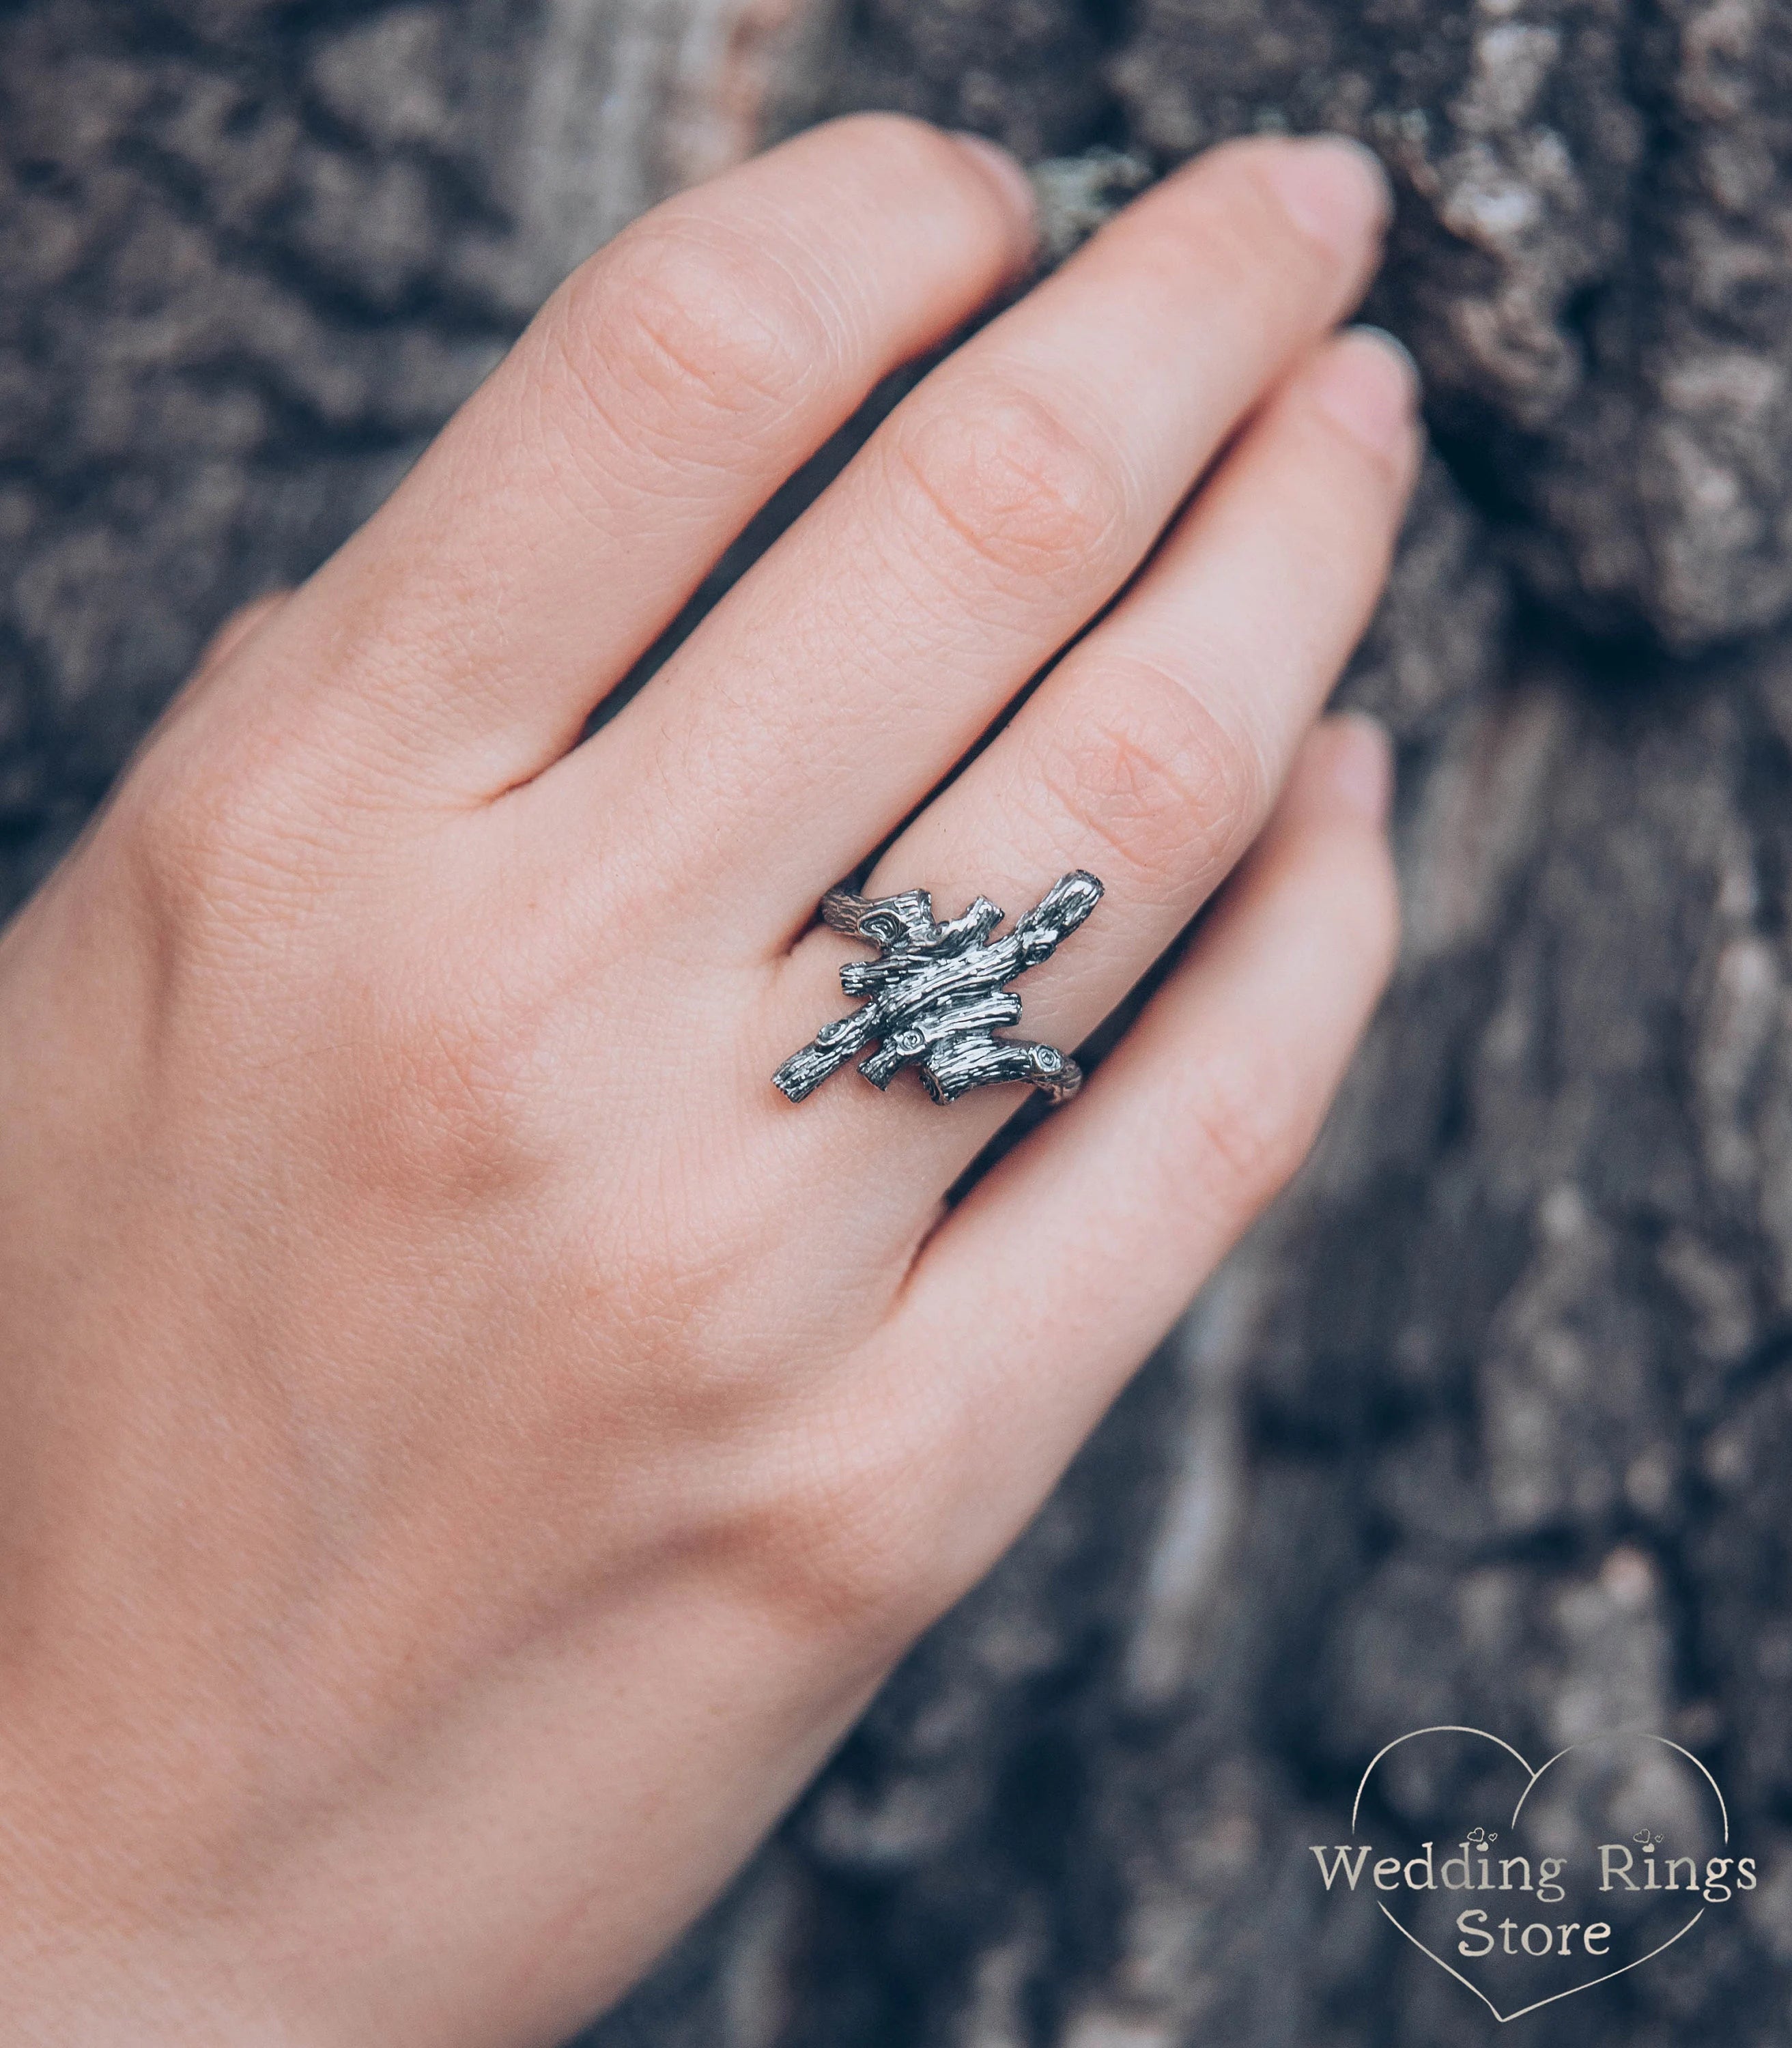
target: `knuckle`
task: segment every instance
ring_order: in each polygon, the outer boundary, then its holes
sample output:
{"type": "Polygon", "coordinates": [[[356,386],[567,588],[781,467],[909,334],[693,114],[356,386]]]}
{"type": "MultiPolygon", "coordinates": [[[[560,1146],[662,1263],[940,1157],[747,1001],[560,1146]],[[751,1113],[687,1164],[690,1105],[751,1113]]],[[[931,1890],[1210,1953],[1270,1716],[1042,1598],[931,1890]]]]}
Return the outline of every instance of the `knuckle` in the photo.
{"type": "Polygon", "coordinates": [[[540,1131],[533,1034],[513,1007],[483,1001],[456,983],[426,969],[387,978],[381,998],[362,1012],[363,1044],[355,1065],[366,1079],[360,1095],[356,1156],[367,1162],[367,1171],[407,1204],[432,1206],[514,1189],[552,1158],[552,1149],[540,1131]],[[394,982],[415,994],[394,1003],[388,991],[394,982]]]}
{"type": "Polygon", "coordinates": [[[122,798],[119,821],[140,879],[161,913],[178,921],[214,923],[246,909],[264,919],[306,902],[315,891],[316,855],[293,817],[293,800],[274,763],[257,758],[253,750],[168,745],[152,750],[130,777],[122,798]]]}
{"type": "Polygon", "coordinates": [[[762,1595],[772,1608],[809,1633],[896,1640],[922,1627],[952,1596],[936,1517],[928,1513],[929,1456],[900,1421],[881,1427],[871,1418],[851,1415],[829,1427],[809,1425],[796,1432],[774,1467],[775,1476],[755,1507],[749,1542],[762,1595]]]}
{"type": "Polygon", "coordinates": [[[390,1080],[389,1098],[413,1141],[433,1153],[438,1135],[453,1148],[482,1160],[496,1149],[490,1141],[507,1129],[518,1091],[504,1035],[487,1028],[476,1011],[456,1004],[436,1004],[414,1009],[390,1035],[380,1062],[390,1080]]]}
{"type": "Polygon", "coordinates": [[[1084,840],[1093,840],[1131,882],[1154,896],[1181,893],[1193,882],[1212,882],[1224,871],[1267,806],[1269,773],[1260,747],[1227,727],[1193,689],[1147,666],[1131,661],[1104,663],[1086,713],[1072,728],[1066,743],[1047,748],[1037,779],[1048,799],[1084,840]]]}
{"type": "Polygon", "coordinates": [[[119,824],[140,871],[155,897],[167,905],[204,893],[231,830],[223,813],[239,800],[241,792],[231,786],[228,805],[219,801],[225,791],[211,790],[192,775],[176,776],[166,772],[165,763],[153,758],[142,763],[127,785],[120,808],[119,824]]]}
{"type": "Polygon", "coordinates": [[[580,384],[596,401],[600,390],[612,386],[609,404],[664,414],[721,421],[777,422],[840,352],[841,337],[827,304],[769,250],[716,225],[688,219],[648,225],[628,233],[574,283],[558,327],[559,351],[580,384]]]}
{"type": "Polygon", "coordinates": [[[896,426],[888,443],[901,495],[919,496],[928,525],[948,528],[982,566],[1007,579],[1044,581],[1096,564],[1115,566],[1131,527],[1127,482],[1118,458],[1100,451],[1066,419],[1061,408],[1011,384],[991,393],[960,390],[950,410],[935,406],[896,426]]]}

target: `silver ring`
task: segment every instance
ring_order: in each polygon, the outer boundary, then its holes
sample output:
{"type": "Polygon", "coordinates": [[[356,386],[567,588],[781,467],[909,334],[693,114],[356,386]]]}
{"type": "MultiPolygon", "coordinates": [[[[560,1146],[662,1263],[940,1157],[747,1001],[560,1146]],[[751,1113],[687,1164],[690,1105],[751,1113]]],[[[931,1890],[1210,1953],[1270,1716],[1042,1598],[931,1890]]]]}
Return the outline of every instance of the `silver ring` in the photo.
{"type": "Polygon", "coordinates": [[[957,918],[936,923],[929,892],[920,889],[873,900],[840,886],[822,898],[820,913],[828,926],[877,947],[875,960],[848,960],[839,972],[846,995],[869,999],[849,1014],[825,1026],[776,1071],[773,1083],[793,1103],[800,1102],[848,1061],[876,1045],[858,1069],[881,1091],[903,1067],[913,1066],[935,1102],[946,1104],[976,1087],[1004,1081],[1028,1081],[1055,1104],[1074,1095],[1084,1076],[1076,1061],[1054,1046],[995,1036],[1020,1019],[1022,1002],[1005,985],[1045,960],[1087,919],[1104,894],[1101,881],[1085,871],[1075,871],[1064,877],[1001,938],[991,937],[1005,913],[981,895],[957,918]]]}

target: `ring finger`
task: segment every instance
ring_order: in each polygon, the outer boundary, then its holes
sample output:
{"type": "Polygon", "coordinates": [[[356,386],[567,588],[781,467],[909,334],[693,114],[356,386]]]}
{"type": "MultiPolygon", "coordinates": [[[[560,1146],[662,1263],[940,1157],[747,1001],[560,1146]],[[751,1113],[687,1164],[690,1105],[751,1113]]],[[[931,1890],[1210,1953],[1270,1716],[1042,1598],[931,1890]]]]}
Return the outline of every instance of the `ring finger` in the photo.
{"type": "MultiPolygon", "coordinates": [[[[1361,332],[1327,343],[1273,397],[1121,604],[1060,663],[1003,733],[894,841],[865,886],[868,896],[927,887],[942,919],[982,892],[1018,913],[1069,869],[1089,868],[1104,878],[1107,898],[1064,957],[1014,985],[1026,1003],[1024,1038],[1074,1047],[1167,946],[1257,834],[1301,739],[1366,622],[1382,583],[1415,467],[1418,444],[1412,374],[1402,353],[1361,332]]],[[[916,1088],[893,1089],[883,1102],[856,1081],[836,1083],[826,1110],[805,1106],[805,1142],[845,1158],[863,1149],[872,1117],[886,1158],[894,1144],[916,1166],[911,1199],[929,1205],[1016,1105],[1013,1088],[988,1088],[941,1113],[916,1088]]],[[[774,1011],[793,1045],[844,1007],[836,979],[843,941],[825,929],[805,937],[790,956],[774,1011]]]]}

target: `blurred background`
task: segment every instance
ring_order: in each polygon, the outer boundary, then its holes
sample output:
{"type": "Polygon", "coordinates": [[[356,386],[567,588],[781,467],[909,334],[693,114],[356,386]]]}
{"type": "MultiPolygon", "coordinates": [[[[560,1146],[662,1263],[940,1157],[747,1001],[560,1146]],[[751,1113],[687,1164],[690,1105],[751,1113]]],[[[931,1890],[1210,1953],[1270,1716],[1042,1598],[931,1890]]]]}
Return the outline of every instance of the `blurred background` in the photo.
{"type": "MultiPolygon", "coordinates": [[[[1489,1728],[1534,1757],[1613,1727],[1670,1734],[1710,1764],[1763,1882],[1649,1967],[1516,2023],[1546,2048],[1781,2042],[1792,2033],[1792,1065],[1786,898],[1792,873],[1792,7],[1753,0],[0,0],[0,911],[48,871],[227,611],[307,571],[373,506],[565,270],[657,195],[831,111],[897,106],[999,137],[1031,161],[1119,150],[1142,176],[1241,130],[1344,128],[1382,155],[1400,198],[1390,263],[1371,308],[1421,361],[1435,449],[1388,600],[1345,688],[1395,730],[1408,929],[1401,976],[1312,1166],[1149,1366],[1016,1553],[919,1647],[778,1839],[652,1980],[588,2038],[594,2048],[1445,2048],[1496,2038],[1495,2021],[1360,1900],[1326,1898],[1305,1844],[1344,1840],[1356,1778],[1383,1743],[1433,1721],[1489,1728]]],[[[1413,1782],[1404,1823],[1456,1828],[1448,1786],[1413,1782]]],[[[1098,157],[1052,174],[1072,197],[1135,174],[1098,157]]]]}

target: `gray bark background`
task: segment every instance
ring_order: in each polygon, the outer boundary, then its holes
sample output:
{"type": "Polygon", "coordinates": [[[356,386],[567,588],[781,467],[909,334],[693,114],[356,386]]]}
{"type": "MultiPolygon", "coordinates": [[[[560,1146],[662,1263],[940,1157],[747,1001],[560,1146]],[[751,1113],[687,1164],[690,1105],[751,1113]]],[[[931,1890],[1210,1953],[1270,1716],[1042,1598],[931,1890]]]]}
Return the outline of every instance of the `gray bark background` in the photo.
{"type": "Polygon", "coordinates": [[[654,195],[785,124],[848,105],[898,105],[1000,135],[1032,158],[1119,145],[1160,165],[1243,128],[1343,126],[1371,141],[1395,173],[1401,214],[1375,311],[1420,356],[1437,448],[1387,605],[1348,687],[1397,731],[1409,929],[1401,977],[1313,1166],[1150,1366],[1018,1550],[913,1656],[826,1775],[731,1896],[592,2041],[711,2048],[1170,2048],[1170,2043],[1446,2045],[1495,2038],[1494,2023],[1373,1914],[1325,1899],[1303,1844],[1341,1839],[1357,1773],[1383,1742],[1428,1721],[1488,1726],[1534,1755],[1613,1725],[1674,1734],[1712,1763],[1765,1883],[1650,1968],[1519,2023],[1546,2044],[1769,2043],[1792,2024],[1792,11],[1761,0],[845,0],[803,11],[768,0],[0,1],[0,903],[17,899],[68,841],[211,627],[235,602],[303,572],[368,510],[562,270],[654,195]]]}

